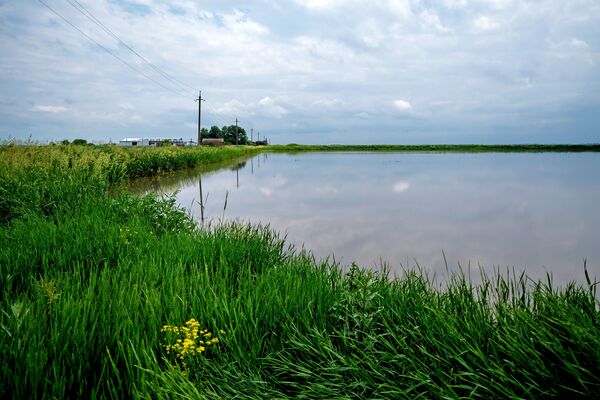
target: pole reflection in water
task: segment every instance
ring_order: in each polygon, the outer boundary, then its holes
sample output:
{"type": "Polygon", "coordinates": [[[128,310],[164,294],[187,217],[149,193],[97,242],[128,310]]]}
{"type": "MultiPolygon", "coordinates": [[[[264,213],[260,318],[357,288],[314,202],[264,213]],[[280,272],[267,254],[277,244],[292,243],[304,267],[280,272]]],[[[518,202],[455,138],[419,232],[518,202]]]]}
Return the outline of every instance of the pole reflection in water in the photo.
{"type": "Polygon", "coordinates": [[[200,203],[201,219],[201,223],[204,224],[204,202],[202,188],[202,174],[199,174],[199,189],[200,203]]]}
{"type": "Polygon", "coordinates": [[[236,188],[239,189],[239,170],[245,167],[246,165],[246,161],[242,161],[244,162],[240,162],[231,168],[232,172],[234,169],[236,173],[236,188]]]}

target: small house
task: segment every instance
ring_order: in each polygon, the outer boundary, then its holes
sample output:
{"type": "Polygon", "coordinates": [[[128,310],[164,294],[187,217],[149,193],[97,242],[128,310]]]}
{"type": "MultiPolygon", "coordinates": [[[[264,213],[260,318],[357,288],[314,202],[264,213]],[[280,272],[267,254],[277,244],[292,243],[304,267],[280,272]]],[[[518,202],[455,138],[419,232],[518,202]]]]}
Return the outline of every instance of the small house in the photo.
{"type": "Polygon", "coordinates": [[[203,138],[201,144],[204,145],[209,145],[220,146],[224,145],[224,139],[222,138],[203,138]]]}
{"type": "Polygon", "coordinates": [[[150,145],[150,143],[149,139],[139,138],[125,138],[119,141],[119,146],[126,147],[146,147],[150,145]]]}

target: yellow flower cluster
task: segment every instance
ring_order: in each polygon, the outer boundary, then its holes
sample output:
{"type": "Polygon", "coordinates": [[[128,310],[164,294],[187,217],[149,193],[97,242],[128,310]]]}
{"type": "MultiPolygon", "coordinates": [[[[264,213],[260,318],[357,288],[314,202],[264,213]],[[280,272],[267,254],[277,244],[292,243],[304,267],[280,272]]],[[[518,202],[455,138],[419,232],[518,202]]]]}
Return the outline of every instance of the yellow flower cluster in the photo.
{"type": "MultiPolygon", "coordinates": [[[[160,331],[166,334],[167,344],[163,345],[168,354],[173,354],[183,362],[190,358],[205,352],[211,346],[213,346],[219,342],[219,338],[213,336],[207,329],[200,329],[200,324],[193,318],[186,322],[184,326],[178,326],[164,325],[160,331]]],[[[223,330],[219,331],[224,334],[223,330]]]]}
{"type": "Polygon", "coordinates": [[[127,227],[121,227],[119,230],[119,235],[121,240],[125,245],[129,245],[131,241],[137,234],[137,232],[127,227]]]}
{"type": "Polygon", "coordinates": [[[49,304],[53,304],[57,302],[60,296],[60,293],[54,281],[50,280],[46,281],[42,278],[39,283],[39,286],[43,295],[45,296],[49,304]]]}

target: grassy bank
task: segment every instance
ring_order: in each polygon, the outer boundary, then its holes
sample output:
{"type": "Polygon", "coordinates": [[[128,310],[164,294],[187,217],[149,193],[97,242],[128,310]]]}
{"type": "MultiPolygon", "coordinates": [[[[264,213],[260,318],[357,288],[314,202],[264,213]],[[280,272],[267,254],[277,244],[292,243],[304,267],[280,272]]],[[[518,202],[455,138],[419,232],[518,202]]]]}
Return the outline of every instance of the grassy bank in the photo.
{"type": "Polygon", "coordinates": [[[589,398],[600,392],[600,316],[593,285],[571,286],[558,290],[547,283],[527,281],[524,277],[489,276],[477,287],[457,275],[441,289],[421,272],[408,272],[396,281],[355,267],[344,274],[334,265],[314,260],[309,254],[292,252],[277,234],[259,227],[228,225],[201,230],[170,202],[108,189],[124,179],[169,170],[192,162],[196,164],[240,156],[244,149],[150,149],[139,151],[110,148],[72,147],[0,148],[0,360],[0,397],[5,398],[231,398],[477,398],[589,398]]]}
{"type": "Polygon", "coordinates": [[[395,152],[451,152],[472,153],[495,152],[600,152],[600,144],[552,144],[548,145],[538,144],[493,145],[469,144],[448,144],[426,145],[316,145],[307,145],[289,144],[287,145],[277,145],[269,146],[268,150],[274,152],[303,152],[326,151],[372,151],[395,152]]]}

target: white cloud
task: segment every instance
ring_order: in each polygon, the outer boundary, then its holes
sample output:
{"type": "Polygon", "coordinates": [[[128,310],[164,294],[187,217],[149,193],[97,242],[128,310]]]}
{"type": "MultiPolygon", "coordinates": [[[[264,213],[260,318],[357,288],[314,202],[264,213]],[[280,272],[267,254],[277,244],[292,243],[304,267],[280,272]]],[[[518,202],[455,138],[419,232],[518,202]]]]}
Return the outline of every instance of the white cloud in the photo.
{"type": "Polygon", "coordinates": [[[407,18],[411,16],[412,14],[411,4],[410,0],[384,0],[381,1],[384,8],[387,8],[397,16],[407,18]]]}
{"type": "Polygon", "coordinates": [[[457,8],[463,8],[468,4],[468,0],[440,0],[441,4],[448,8],[454,9],[457,8]]]}
{"type": "Polygon", "coordinates": [[[62,113],[67,111],[68,110],[66,107],[62,106],[41,105],[40,105],[38,105],[33,107],[33,110],[38,112],[49,113],[62,113]]]}
{"type": "Polygon", "coordinates": [[[450,33],[453,31],[442,24],[438,15],[429,11],[430,10],[425,10],[420,13],[419,17],[425,26],[436,30],[442,33],[450,33]]]}
{"type": "Polygon", "coordinates": [[[354,50],[345,44],[337,40],[332,40],[309,36],[298,36],[294,41],[301,51],[304,57],[308,56],[314,58],[318,61],[332,62],[342,64],[354,55],[354,50]]]}
{"type": "Polygon", "coordinates": [[[514,0],[482,0],[483,3],[488,5],[492,8],[496,9],[497,10],[501,10],[507,8],[513,4],[514,0]]]}
{"type": "Polygon", "coordinates": [[[348,0],[296,0],[297,3],[309,9],[316,10],[323,10],[332,9],[348,3],[348,0]]]}
{"type": "Polygon", "coordinates": [[[311,104],[316,107],[320,107],[333,108],[345,105],[345,102],[339,99],[335,98],[323,98],[316,100],[311,104]]]}
{"type": "Polygon", "coordinates": [[[233,99],[224,103],[213,111],[219,114],[226,116],[247,116],[260,115],[278,119],[288,114],[288,110],[276,102],[275,100],[268,96],[266,96],[255,102],[243,102],[237,99],[233,99]]]}
{"type": "Polygon", "coordinates": [[[490,31],[498,28],[499,26],[499,22],[488,16],[482,15],[473,20],[473,25],[477,30],[484,31],[490,31]]]}
{"type": "Polygon", "coordinates": [[[260,193],[261,193],[266,197],[271,197],[273,193],[273,190],[270,188],[264,187],[260,187],[259,189],[260,193]]]}
{"type": "Polygon", "coordinates": [[[221,105],[214,110],[218,114],[230,116],[235,115],[245,114],[249,112],[249,106],[237,99],[233,99],[226,102],[221,105]]]}
{"type": "Polygon", "coordinates": [[[232,32],[236,34],[240,34],[246,36],[250,36],[263,35],[269,33],[269,29],[266,27],[256,22],[249,19],[244,13],[239,10],[234,10],[233,14],[226,14],[222,15],[223,22],[226,28],[227,28],[232,32]]]}
{"type": "Polygon", "coordinates": [[[573,37],[569,43],[572,48],[579,49],[587,50],[589,47],[589,45],[584,41],[573,37]]]}
{"type": "Polygon", "coordinates": [[[397,109],[405,111],[408,110],[412,109],[412,107],[411,103],[405,100],[399,99],[395,100],[394,100],[393,104],[397,109]]]}
{"type": "Polygon", "coordinates": [[[568,60],[573,63],[572,66],[576,65],[575,61],[584,63],[590,65],[594,65],[597,58],[591,50],[587,42],[577,38],[572,38],[569,40],[560,41],[551,45],[549,54],[556,59],[564,60],[568,60]]]}
{"type": "Polygon", "coordinates": [[[395,183],[394,183],[392,187],[392,190],[397,193],[401,193],[407,191],[410,187],[410,183],[406,181],[399,181],[395,183]]]}
{"type": "Polygon", "coordinates": [[[269,97],[267,96],[258,101],[258,104],[264,106],[269,107],[274,105],[274,101],[269,97]]]}
{"type": "Polygon", "coordinates": [[[280,105],[276,104],[274,100],[267,96],[258,101],[258,105],[260,106],[259,111],[275,118],[281,118],[289,113],[285,108],[280,105]]]}
{"type": "Polygon", "coordinates": [[[365,3],[358,0],[293,0],[298,4],[312,11],[323,12],[333,11],[345,8],[344,11],[353,10],[363,13],[364,9],[371,10],[375,9],[377,10],[394,15],[395,17],[408,18],[412,15],[412,9],[411,0],[372,0],[365,5],[365,3]]]}

